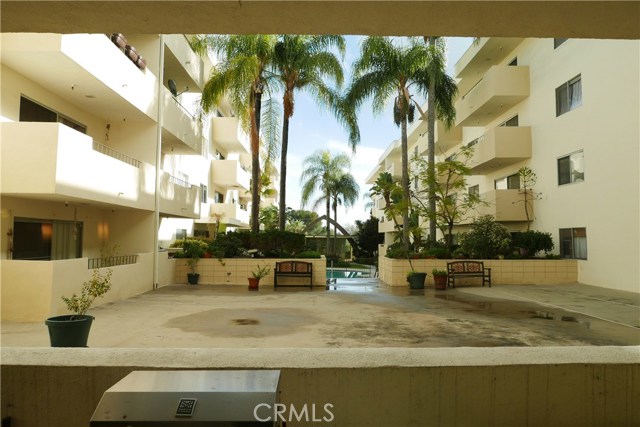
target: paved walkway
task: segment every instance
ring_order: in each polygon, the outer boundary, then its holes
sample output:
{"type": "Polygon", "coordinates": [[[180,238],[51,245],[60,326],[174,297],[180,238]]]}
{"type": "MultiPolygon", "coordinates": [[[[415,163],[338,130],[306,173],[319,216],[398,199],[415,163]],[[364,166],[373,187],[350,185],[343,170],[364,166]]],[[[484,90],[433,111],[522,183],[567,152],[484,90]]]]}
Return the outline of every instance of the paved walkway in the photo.
{"type": "MultiPolygon", "coordinates": [[[[173,285],[132,298],[95,308],[90,312],[95,318],[89,341],[90,347],[150,348],[216,348],[415,347],[484,347],[509,346],[640,345],[640,295],[579,284],[547,286],[503,285],[491,288],[467,287],[444,291],[391,288],[373,280],[363,281],[340,280],[336,289],[280,288],[276,291],[266,288],[254,293],[237,286],[199,286],[173,285]]],[[[6,323],[2,323],[2,347],[49,347],[45,323],[6,323]]]]}

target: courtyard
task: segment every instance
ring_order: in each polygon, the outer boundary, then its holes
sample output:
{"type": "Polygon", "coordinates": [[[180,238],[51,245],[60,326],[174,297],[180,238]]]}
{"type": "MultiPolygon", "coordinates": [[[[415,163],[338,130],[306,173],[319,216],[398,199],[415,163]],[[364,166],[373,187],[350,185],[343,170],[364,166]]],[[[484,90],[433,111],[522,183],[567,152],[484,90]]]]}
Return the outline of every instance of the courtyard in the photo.
{"type": "MultiPolygon", "coordinates": [[[[390,287],[374,279],[341,280],[329,290],[287,287],[275,290],[268,286],[252,293],[244,286],[171,285],[131,298],[97,307],[89,311],[95,318],[88,345],[95,348],[365,348],[399,347],[404,348],[469,347],[627,346],[640,344],[640,295],[632,293],[579,284],[547,285],[501,285],[490,288],[474,286],[438,291],[433,289],[411,290],[407,287],[390,287]]],[[[7,347],[49,347],[49,339],[44,321],[35,323],[2,323],[2,346],[7,347]]]]}

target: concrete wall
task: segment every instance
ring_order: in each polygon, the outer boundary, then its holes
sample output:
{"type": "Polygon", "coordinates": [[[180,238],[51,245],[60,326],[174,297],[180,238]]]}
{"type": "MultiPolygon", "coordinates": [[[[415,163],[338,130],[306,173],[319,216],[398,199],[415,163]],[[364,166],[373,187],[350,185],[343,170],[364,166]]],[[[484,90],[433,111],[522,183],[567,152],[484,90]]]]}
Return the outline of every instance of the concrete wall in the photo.
{"type": "MultiPolygon", "coordinates": [[[[42,321],[50,316],[68,314],[67,308],[61,298],[80,291],[82,283],[91,277],[92,271],[87,268],[87,258],[76,259],[52,261],[32,261],[4,260],[0,261],[2,288],[2,321],[25,322],[33,322],[42,321]]],[[[138,254],[138,263],[113,267],[112,288],[104,297],[95,300],[94,307],[124,299],[152,290],[153,286],[153,253],[138,254]]],[[[167,252],[159,253],[159,286],[172,284],[174,260],[168,258],[167,252]]],[[[101,269],[101,274],[105,273],[107,269],[101,269]]]]}
{"type": "MultiPolygon", "coordinates": [[[[575,260],[482,260],[485,268],[491,268],[492,285],[506,284],[550,284],[573,283],[579,280],[579,261],[575,260]]],[[[392,286],[407,286],[406,275],[411,269],[409,261],[388,258],[382,254],[379,258],[379,276],[382,281],[392,286]]],[[[410,260],[415,271],[428,273],[426,286],[434,286],[433,277],[430,272],[435,268],[446,270],[446,265],[450,260],[426,259],[410,260]]],[[[460,280],[455,283],[482,285],[481,278],[460,280]]]]}
{"type": "MultiPolygon", "coordinates": [[[[279,401],[298,410],[304,405],[323,408],[326,403],[332,404],[332,422],[287,422],[288,426],[348,427],[377,426],[562,426],[640,426],[640,412],[636,409],[640,396],[640,365],[637,359],[639,347],[558,347],[550,348],[364,349],[284,349],[104,349],[2,348],[2,417],[12,417],[12,427],[64,426],[69,427],[86,426],[103,392],[133,370],[230,369],[281,369],[279,401]]],[[[319,418],[326,414],[318,410],[319,418]]]]}
{"type": "MultiPolygon", "coordinates": [[[[251,273],[258,265],[262,266],[266,265],[271,267],[270,274],[263,278],[260,282],[260,286],[273,286],[274,273],[275,263],[288,260],[289,259],[262,259],[240,258],[223,259],[222,262],[213,258],[201,259],[198,264],[196,272],[200,274],[199,284],[230,285],[237,285],[248,286],[248,278],[251,277],[251,273]]],[[[295,259],[298,261],[311,262],[313,265],[313,286],[326,286],[326,259],[295,259]]],[[[175,283],[187,283],[187,275],[190,271],[186,259],[176,259],[175,278],[175,283]]],[[[308,283],[308,278],[279,278],[279,285],[308,283]]]]}

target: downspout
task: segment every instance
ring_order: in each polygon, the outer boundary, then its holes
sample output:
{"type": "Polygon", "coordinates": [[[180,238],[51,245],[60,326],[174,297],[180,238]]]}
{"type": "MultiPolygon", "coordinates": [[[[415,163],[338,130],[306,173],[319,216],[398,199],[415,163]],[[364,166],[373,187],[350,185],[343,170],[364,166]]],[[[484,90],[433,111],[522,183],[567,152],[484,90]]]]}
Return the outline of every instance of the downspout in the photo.
{"type": "Polygon", "coordinates": [[[160,191],[161,163],[162,134],[163,120],[163,114],[164,92],[163,88],[164,72],[164,35],[160,34],[159,66],[157,92],[157,103],[158,101],[157,116],[156,149],[155,176],[155,181],[154,196],[155,201],[154,206],[154,237],[153,260],[153,280],[152,289],[158,289],[159,253],[158,249],[159,245],[160,209],[160,191]]]}

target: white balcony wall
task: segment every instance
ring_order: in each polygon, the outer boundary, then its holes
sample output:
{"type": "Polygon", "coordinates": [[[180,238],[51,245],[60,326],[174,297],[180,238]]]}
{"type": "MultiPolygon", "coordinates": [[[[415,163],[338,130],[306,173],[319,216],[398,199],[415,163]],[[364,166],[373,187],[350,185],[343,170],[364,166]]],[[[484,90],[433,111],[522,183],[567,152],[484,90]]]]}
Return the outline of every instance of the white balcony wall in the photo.
{"type": "Polygon", "coordinates": [[[458,100],[455,104],[457,115],[456,126],[484,126],[529,96],[530,90],[529,67],[523,66],[492,66],[478,83],[462,96],[458,100]]]}
{"type": "Polygon", "coordinates": [[[173,138],[163,140],[163,144],[168,143],[173,148],[173,152],[185,154],[202,154],[203,147],[202,124],[182,106],[176,98],[165,88],[163,88],[163,100],[164,104],[163,113],[163,128],[170,132],[177,141],[172,141],[173,138]]]}
{"type": "Polygon", "coordinates": [[[249,223],[250,214],[248,209],[242,209],[239,204],[229,203],[212,203],[210,206],[210,211],[211,215],[216,214],[222,214],[223,216],[221,222],[229,225],[244,226],[249,223]]]}
{"type": "Polygon", "coordinates": [[[215,146],[217,145],[222,147],[224,151],[231,152],[241,152],[250,153],[249,137],[241,128],[238,118],[234,117],[213,117],[211,120],[211,130],[210,141],[215,146]]]}
{"type": "Polygon", "coordinates": [[[212,160],[211,169],[213,184],[229,188],[240,188],[245,190],[249,190],[250,182],[250,173],[241,168],[241,163],[237,160],[212,160]]]}
{"type": "MultiPolygon", "coordinates": [[[[164,35],[164,42],[166,46],[171,52],[176,61],[176,66],[179,65],[183,71],[187,73],[190,78],[192,83],[196,85],[198,89],[202,90],[208,78],[211,65],[208,58],[202,58],[193,51],[184,35],[180,34],[164,35]]],[[[169,75],[172,70],[168,69],[166,74],[169,75]]],[[[196,89],[194,86],[189,89],[196,89]]],[[[167,62],[165,58],[165,63],[167,62]]]]}
{"type": "Polygon", "coordinates": [[[168,173],[163,171],[160,176],[159,190],[160,196],[160,212],[164,214],[195,219],[200,217],[200,187],[179,182],[168,173]]]}
{"type": "Polygon", "coordinates": [[[42,123],[18,122],[1,124],[2,134],[2,193],[6,195],[17,194],[51,195],[149,210],[153,210],[154,172],[150,165],[142,163],[137,167],[94,150],[92,138],[59,123],[42,123]]]}

